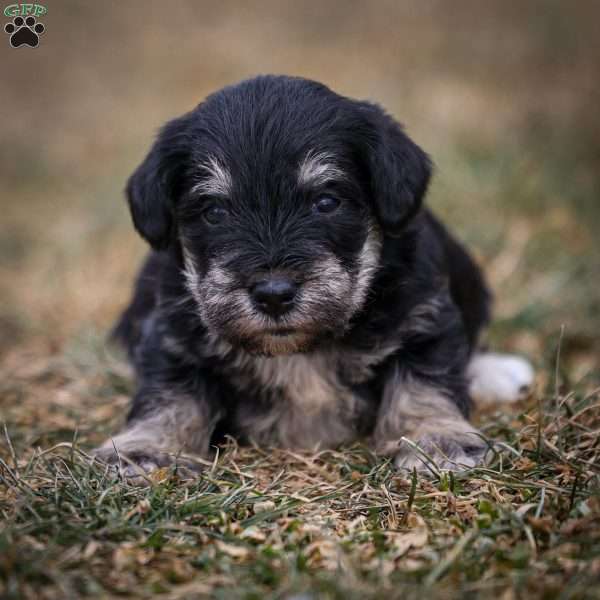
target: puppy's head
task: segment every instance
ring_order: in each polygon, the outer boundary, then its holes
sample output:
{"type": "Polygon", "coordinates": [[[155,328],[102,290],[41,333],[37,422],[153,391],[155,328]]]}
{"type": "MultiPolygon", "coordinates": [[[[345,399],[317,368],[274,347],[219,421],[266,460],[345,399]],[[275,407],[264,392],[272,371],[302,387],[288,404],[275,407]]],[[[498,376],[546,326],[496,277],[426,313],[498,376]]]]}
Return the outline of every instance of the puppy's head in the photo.
{"type": "Polygon", "coordinates": [[[430,174],[429,159],[378,106],[343,98],[319,83],[288,77],[260,77],[219,91],[188,114],[165,125],[148,156],[132,176],[126,189],[134,223],[141,235],[156,249],[179,245],[187,287],[207,328],[215,335],[251,352],[272,355],[305,351],[324,339],[342,335],[365,304],[385,236],[398,236],[420,209],[430,174]]]}

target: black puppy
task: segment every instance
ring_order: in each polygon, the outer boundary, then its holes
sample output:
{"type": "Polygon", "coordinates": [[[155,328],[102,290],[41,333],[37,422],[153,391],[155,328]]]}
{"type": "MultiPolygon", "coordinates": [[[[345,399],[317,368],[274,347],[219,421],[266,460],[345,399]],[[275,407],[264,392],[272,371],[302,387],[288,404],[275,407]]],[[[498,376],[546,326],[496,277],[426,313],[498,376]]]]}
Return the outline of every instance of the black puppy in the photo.
{"type": "Polygon", "coordinates": [[[339,96],[322,84],[298,78],[265,75],[216,92],[189,113],[168,123],[126,187],[135,229],[154,247],[139,277],[133,299],[117,327],[115,335],[127,345],[139,383],[125,430],[96,451],[103,461],[138,466],[147,471],[174,461],[180,453],[205,455],[226,434],[265,445],[313,449],[335,446],[361,436],[370,436],[378,453],[394,456],[397,466],[425,468],[415,443],[444,468],[471,467],[482,460],[487,445],[467,420],[472,394],[488,400],[515,400],[527,393],[534,378],[530,365],[520,358],[474,354],[481,329],[488,322],[490,298],[480,271],[465,251],[421,204],[432,172],[430,159],[379,106],[339,96]]]}

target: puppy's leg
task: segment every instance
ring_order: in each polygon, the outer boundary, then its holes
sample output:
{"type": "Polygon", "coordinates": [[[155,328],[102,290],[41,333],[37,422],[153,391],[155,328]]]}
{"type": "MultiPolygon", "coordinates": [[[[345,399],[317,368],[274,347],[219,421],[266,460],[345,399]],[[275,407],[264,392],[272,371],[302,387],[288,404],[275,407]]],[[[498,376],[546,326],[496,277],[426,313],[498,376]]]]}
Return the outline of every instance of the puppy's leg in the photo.
{"type": "Polygon", "coordinates": [[[160,467],[176,464],[196,471],[200,463],[194,461],[193,455],[207,456],[211,436],[218,416],[213,409],[204,389],[196,389],[193,394],[189,391],[170,390],[156,385],[151,386],[143,386],[135,396],[131,413],[126,428],[121,433],[109,439],[93,453],[102,462],[118,466],[124,476],[141,481],[144,472],[148,473],[160,467]]]}
{"type": "Polygon", "coordinates": [[[425,454],[434,460],[438,468],[457,470],[471,467],[483,461],[488,446],[477,430],[467,420],[471,403],[465,373],[469,358],[469,345],[463,321],[457,306],[443,289],[439,294],[419,305],[408,315],[403,328],[403,346],[384,378],[381,402],[374,431],[376,447],[380,453],[393,456],[398,467],[410,469],[414,467],[423,472],[435,471],[436,466],[429,468],[425,454]]]}
{"type": "Polygon", "coordinates": [[[452,392],[428,381],[417,379],[412,375],[397,369],[386,383],[375,431],[376,449],[381,454],[394,456],[395,465],[399,468],[411,470],[415,468],[422,472],[434,472],[438,469],[460,470],[472,467],[483,461],[487,445],[477,430],[465,418],[452,398],[452,392]],[[430,465],[429,457],[434,460],[435,465],[430,465]]]}
{"type": "Polygon", "coordinates": [[[470,381],[470,393],[474,401],[482,404],[503,403],[510,403],[525,399],[532,393],[534,382],[534,371],[530,363],[525,359],[516,355],[480,352],[474,355],[469,363],[467,374],[470,381]]]}

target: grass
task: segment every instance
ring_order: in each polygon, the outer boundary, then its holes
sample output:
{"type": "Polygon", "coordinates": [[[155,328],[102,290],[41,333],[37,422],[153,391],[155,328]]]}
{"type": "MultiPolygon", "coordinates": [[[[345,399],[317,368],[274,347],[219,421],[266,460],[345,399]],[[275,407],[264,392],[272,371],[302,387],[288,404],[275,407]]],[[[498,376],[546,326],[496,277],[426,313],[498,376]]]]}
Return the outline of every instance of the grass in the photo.
{"type": "Polygon", "coordinates": [[[2,598],[59,598],[120,596],[180,598],[417,598],[474,597],[599,598],[600,570],[600,389],[587,391],[584,386],[563,391],[557,379],[518,410],[480,414],[478,420],[486,435],[500,442],[489,465],[459,474],[443,474],[431,479],[398,472],[362,444],[316,454],[238,447],[233,440],[219,450],[200,478],[182,480],[175,468],[155,472],[148,487],[133,487],[91,461],[84,450],[107,434],[93,424],[102,420],[108,429],[114,428],[130,382],[122,361],[88,339],[88,357],[78,350],[79,364],[69,357],[3,378],[3,398],[23,388],[24,380],[57,398],[42,421],[33,409],[35,394],[21,400],[6,415],[0,465],[0,592],[2,598]],[[73,429],[78,421],[88,427],[73,429]]]}
{"type": "Polygon", "coordinates": [[[165,3],[158,0],[95,3],[86,6],[68,0],[50,5],[39,49],[4,49],[10,58],[0,62],[5,112],[0,139],[0,470],[0,598],[45,599],[127,597],[255,599],[364,598],[600,598],[600,203],[600,160],[597,74],[600,70],[597,2],[458,2],[451,12],[443,2],[362,4],[332,0],[316,4],[265,0],[259,11],[254,3],[165,3]],[[126,362],[103,342],[125,301],[145,246],[134,236],[122,197],[123,184],[142,156],[157,125],[195,105],[207,92],[258,72],[293,73],[321,80],[343,93],[380,102],[407,124],[408,131],[432,156],[437,167],[428,201],[480,259],[496,295],[495,319],[488,341],[493,348],[527,355],[537,367],[537,390],[526,403],[475,414],[478,426],[500,445],[486,468],[428,479],[397,473],[362,444],[316,455],[238,447],[231,441],[198,479],[189,482],[170,469],[157,473],[149,487],[135,488],[90,463],[85,453],[120,428],[133,384],[126,362]]]}

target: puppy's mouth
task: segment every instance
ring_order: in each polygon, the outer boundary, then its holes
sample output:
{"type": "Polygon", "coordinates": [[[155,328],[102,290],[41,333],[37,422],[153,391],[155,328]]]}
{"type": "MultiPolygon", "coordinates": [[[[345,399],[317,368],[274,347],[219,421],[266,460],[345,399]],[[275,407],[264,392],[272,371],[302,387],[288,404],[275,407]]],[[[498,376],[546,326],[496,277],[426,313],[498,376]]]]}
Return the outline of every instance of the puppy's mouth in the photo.
{"type": "Polygon", "coordinates": [[[292,328],[279,328],[275,329],[270,329],[263,332],[267,335],[284,338],[285,337],[292,336],[297,333],[297,330],[292,328]]]}
{"type": "Polygon", "coordinates": [[[250,354],[266,356],[272,356],[292,354],[305,352],[312,348],[315,341],[315,336],[301,329],[285,327],[271,327],[256,332],[252,335],[242,337],[237,339],[237,344],[250,354]]]}

